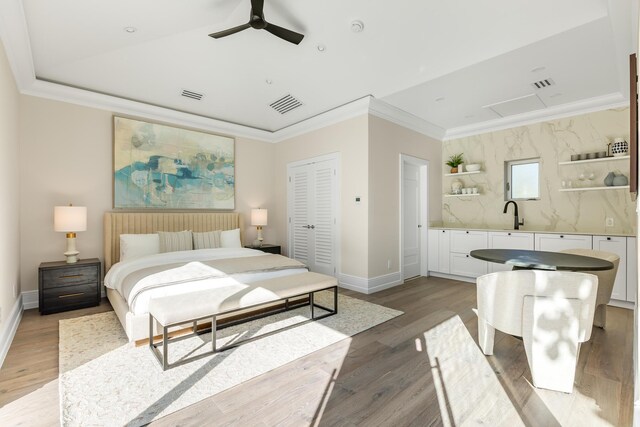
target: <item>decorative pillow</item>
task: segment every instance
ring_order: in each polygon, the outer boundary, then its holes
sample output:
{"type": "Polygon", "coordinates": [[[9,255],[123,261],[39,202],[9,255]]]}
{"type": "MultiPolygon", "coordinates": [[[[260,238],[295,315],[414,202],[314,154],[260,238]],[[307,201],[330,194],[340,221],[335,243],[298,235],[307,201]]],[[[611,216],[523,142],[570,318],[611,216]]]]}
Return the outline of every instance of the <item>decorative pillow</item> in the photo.
{"type": "Polygon", "coordinates": [[[191,230],[179,232],[164,232],[160,231],[156,233],[159,235],[159,247],[161,253],[170,252],[189,250],[193,250],[193,239],[191,230]]]}
{"type": "Polygon", "coordinates": [[[123,261],[138,258],[144,256],[160,253],[160,246],[158,234],[120,234],[120,261],[123,261]]]}
{"type": "Polygon", "coordinates": [[[197,250],[198,249],[221,248],[221,233],[220,229],[215,231],[205,232],[193,232],[193,248],[197,250]]]}
{"type": "Polygon", "coordinates": [[[240,228],[232,230],[221,231],[220,242],[220,246],[223,248],[241,248],[242,246],[240,239],[240,228]]]}

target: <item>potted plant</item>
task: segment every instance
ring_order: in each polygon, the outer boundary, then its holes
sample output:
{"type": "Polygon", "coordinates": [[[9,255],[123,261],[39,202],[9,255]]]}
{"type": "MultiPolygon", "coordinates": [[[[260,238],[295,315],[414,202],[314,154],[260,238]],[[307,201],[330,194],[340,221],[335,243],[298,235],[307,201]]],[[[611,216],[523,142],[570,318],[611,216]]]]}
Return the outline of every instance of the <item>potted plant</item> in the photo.
{"type": "Polygon", "coordinates": [[[458,173],[458,166],[463,163],[463,153],[459,153],[459,154],[452,155],[449,159],[445,164],[450,167],[451,167],[451,173],[458,173]]]}

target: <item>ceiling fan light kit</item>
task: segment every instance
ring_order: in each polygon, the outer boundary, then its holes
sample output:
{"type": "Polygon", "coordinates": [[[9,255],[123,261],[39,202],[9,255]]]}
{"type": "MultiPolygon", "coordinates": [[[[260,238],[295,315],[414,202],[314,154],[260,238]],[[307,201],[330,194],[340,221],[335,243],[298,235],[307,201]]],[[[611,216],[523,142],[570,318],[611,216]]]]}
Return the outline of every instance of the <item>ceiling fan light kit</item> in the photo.
{"type": "Polygon", "coordinates": [[[209,34],[209,36],[216,39],[228,36],[239,32],[249,28],[259,30],[263,29],[284,40],[297,45],[303,40],[304,35],[270,23],[265,20],[263,10],[264,4],[264,0],[251,0],[251,10],[249,22],[245,24],[215,33],[209,34]]]}

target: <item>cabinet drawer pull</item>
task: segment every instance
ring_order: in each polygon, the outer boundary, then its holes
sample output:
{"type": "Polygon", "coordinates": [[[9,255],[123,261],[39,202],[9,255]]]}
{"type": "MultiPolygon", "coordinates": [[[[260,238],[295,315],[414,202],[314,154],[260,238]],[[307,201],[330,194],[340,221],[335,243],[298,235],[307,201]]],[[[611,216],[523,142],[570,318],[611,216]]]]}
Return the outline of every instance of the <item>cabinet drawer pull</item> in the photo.
{"type": "Polygon", "coordinates": [[[607,240],[610,241],[611,239],[611,237],[607,237],[607,240]]]}
{"type": "Polygon", "coordinates": [[[509,231],[508,236],[511,236],[511,233],[509,231]]]}
{"type": "Polygon", "coordinates": [[[63,295],[58,296],[58,298],[66,298],[78,296],[84,295],[84,292],[79,292],[81,293],[75,293],[71,294],[63,295]]]}
{"type": "Polygon", "coordinates": [[[77,278],[82,277],[85,275],[83,274],[76,274],[74,275],[67,275],[59,276],[59,279],[64,279],[77,278]]]}
{"type": "Polygon", "coordinates": [[[469,256],[467,253],[466,257],[468,258],[469,256]]]}
{"type": "Polygon", "coordinates": [[[443,233],[445,233],[445,230],[442,230],[443,233]]]}
{"type": "Polygon", "coordinates": [[[466,234],[469,234],[469,231],[466,231],[466,234]]]}
{"type": "Polygon", "coordinates": [[[560,238],[564,238],[564,235],[560,235],[560,238]]]}

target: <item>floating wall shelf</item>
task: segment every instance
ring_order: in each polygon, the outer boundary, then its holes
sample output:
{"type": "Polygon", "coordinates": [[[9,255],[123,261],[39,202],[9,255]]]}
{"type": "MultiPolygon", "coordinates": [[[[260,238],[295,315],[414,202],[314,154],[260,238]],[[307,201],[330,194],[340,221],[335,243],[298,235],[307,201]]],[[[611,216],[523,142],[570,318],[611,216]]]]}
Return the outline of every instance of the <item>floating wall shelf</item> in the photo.
{"type": "Polygon", "coordinates": [[[598,162],[611,161],[630,159],[630,156],[626,155],[628,156],[610,157],[600,158],[583,160],[558,162],[558,164],[561,165],[570,165],[581,164],[598,162]]]}
{"type": "Polygon", "coordinates": [[[485,172],[481,170],[479,171],[466,172],[452,173],[446,174],[443,176],[450,177],[465,175],[469,175],[483,173],[485,172]]]}
{"type": "Polygon", "coordinates": [[[621,190],[628,189],[631,187],[628,185],[624,186],[603,186],[597,187],[569,188],[561,189],[558,191],[563,192],[567,192],[588,191],[596,191],[617,190],[621,190]]]}
{"type": "Polygon", "coordinates": [[[474,194],[445,194],[442,196],[447,197],[470,197],[482,195],[480,193],[476,193],[474,194]]]}

